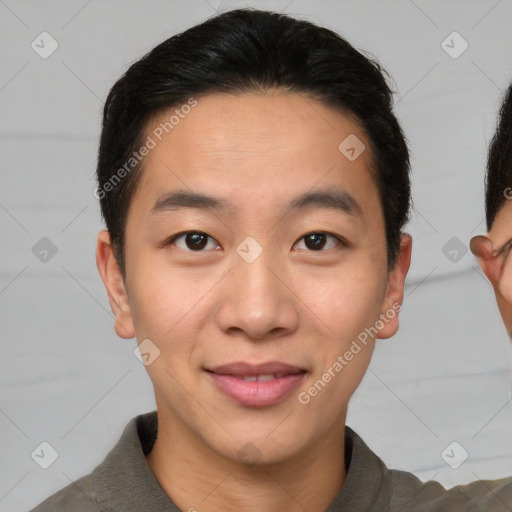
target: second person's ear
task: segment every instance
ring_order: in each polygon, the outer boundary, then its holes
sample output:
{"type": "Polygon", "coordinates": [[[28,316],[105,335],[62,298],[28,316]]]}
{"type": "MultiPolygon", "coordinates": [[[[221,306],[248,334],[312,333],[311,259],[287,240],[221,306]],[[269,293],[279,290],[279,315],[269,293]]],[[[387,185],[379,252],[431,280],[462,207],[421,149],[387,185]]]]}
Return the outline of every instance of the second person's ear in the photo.
{"type": "Polygon", "coordinates": [[[470,250],[476,257],[481,269],[495,288],[498,287],[502,271],[502,258],[494,256],[494,250],[492,242],[487,236],[479,235],[470,239],[470,250]]]}

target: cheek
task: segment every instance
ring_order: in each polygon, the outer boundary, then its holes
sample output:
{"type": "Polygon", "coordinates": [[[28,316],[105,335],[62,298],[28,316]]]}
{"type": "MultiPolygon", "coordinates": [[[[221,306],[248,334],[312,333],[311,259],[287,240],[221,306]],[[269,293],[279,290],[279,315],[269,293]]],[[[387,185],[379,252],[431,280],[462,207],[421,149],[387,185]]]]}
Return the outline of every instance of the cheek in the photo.
{"type": "Polygon", "coordinates": [[[359,384],[367,369],[373,352],[377,323],[379,321],[387,283],[387,273],[380,268],[362,264],[360,268],[353,267],[348,271],[339,272],[330,277],[319,282],[309,288],[310,293],[303,297],[305,304],[310,305],[315,314],[314,320],[318,325],[317,331],[324,333],[320,341],[318,335],[313,337],[316,344],[321,344],[322,350],[318,350],[318,345],[314,351],[319,370],[315,377],[328,382],[326,392],[322,391],[323,398],[318,403],[331,400],[335,403],[346,403],[359,384]]]}
{"type": "Polygon", "coordinates": [[[131,310],[135,331],[139,340],[141,336],[153,338],[160,338],[165,331],[165,326],[168,330],[173,326],[179,313],[176,309],[173,299],[173,294],[171,290],[174,288],[173,283],[165,283],[163,279],[154,275],[147,275],[147,277],[139,273],[131,289],[131,310]]]}
{"type": "Polygon", "coordinates": [[[512,306],[512,264],[510,261],[506,261],[504,271],[501,277],[499,284],[499,291],[505,300],[512,306]]]}
{"type": "Polygon", "coordinates": [[[301,405],[296,406],[308,417],[302,421],[305,427],[310,421],[314,431],[320,432],[324,430],[327,425],[331,425],[339,420],[341,415],[346,414],[349,401],[365,374],[372,356],[374,345],[372,341],[362,342],[356,339],[344,340],[338,344],[338,348],[331,351],[327,354],[319,372],[310,379],[308,385],[301,389],[298,400],[301,405]]]}
{"type": "Polygon", "coordinates": [[[323,270],[323,274],[307,275],[303,274],[296,289],[301,290],[298,294],[302,303],[308,306],[310,310],[318,315],[332,331],[330,335],[339,337],[344,340],[358,335],[360,331],[377,320],[384,297],[387,283],[386,274],[376,267],[363,264],[359,266],[355,265],[343,270],[334,270],[330,273],[323,270]]]}
{"type": "Polygon", "coordinates": [[[162,264],[158,259],[144,258],[140,257],[138,266],[133,269],[130,289],[131,303],[131,310],[137,338],[141,336],[160,338],[166,338],[180,328],[181,320],[186,319],[192,314],[210,286],[208,276],[199,276],[195,273],[167,265],[162,264]]]}
{"type": "Polygon", "coordinates": [[[152,363],[146,366],[146,370],[153,383],[156,393],[166,397],[172,397],[177,406],[184,407],[186,402],[186,396],[183,392],[183,386],[189,389],[192,376],[189,371],[196,341],[200,337],[201,322],[199,316],[205,312],[201,310],[201,297],[205,294],[201,287],[189,285],[183,286],[187,281],[180,278],[178,272],[160,272],[153,266],[146,273],[139,268],[140,272],[132,286],[132,295],[131,306],[133,322],[138,342],[148,338],[158,347],[159,355],[152,363]]]}

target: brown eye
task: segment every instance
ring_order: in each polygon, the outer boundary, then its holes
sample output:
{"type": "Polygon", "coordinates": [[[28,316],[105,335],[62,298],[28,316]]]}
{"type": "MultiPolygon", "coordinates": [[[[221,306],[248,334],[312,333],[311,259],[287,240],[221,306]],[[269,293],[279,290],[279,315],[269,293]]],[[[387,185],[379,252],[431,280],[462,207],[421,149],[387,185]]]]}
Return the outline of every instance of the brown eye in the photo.
{"type": "Polygon", "coordinates": [[[304,244],[306,249],[318,252],[322,251],[327,245],[327,250],[340,244],[344,245],[341,239],[334,235],[322,232],[314,232],[303,236],[300,240],[304,240],[304,244]],[[329,239],[335,240],[334,244],[333,242],[329,243],[329,239]]]}
{"type": "Polygon", "coordinates": [[[196,231],[190,231],[174,236],[169,242],[170,245],[175,245],[179,248],[187,251],[204,252],[205,246],[209,249],[215,249],[220,247],[217,241],[205,233],[196,231]],[[209,247],[207,247],[210,239],[216,243],[211,242],[209,247]]]}

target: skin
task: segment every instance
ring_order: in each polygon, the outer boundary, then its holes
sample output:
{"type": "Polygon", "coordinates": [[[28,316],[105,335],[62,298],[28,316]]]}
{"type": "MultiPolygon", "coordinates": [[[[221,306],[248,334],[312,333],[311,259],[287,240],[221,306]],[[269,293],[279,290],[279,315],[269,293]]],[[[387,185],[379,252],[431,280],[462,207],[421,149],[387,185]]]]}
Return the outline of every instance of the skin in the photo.
{"type": "MultiPolygon", "coordinates": [[[[181,510],[219,511],[324,511],[339,492],[346,477],[343,438],[348,402],[368,368],[375,340],[371,340],[306,406],[297,401],[297,394],[308,389],[348,349],[355,338],[403,299],[404,280],[409,269],[412,240],[404,234],[395,267],[388,273],[384,219],[371,169],[370,143],[356,119],[301,95],[275,91],[264,94],[213,94],[198,98],[198,105],[145,157],[143,178],[131,202],[126,223],[126,280],[121,276],[106,230],[98,234],[97,263],[115,318],[115,330],[121,338],[151,339],[162,353],[146,368],[154,386],[159,421],[157,442],[146,460],[162,487],[181,510]],[[237,361],[260,362],[281,361],[307,369],[308,373],[296,392],[275,405],[257,408],[237,405],[216,388],[203,368],[237,361]],[[318,207],[282,214],[286,205],[297,195],[330,186],[340,187],[360,205],[361,216],[318,207]],[[221,197],[234,205],[232,213],[189,208],[151,214],[151,208],[162,194],[179,188],[221,197]],[[349,161],[337,147],[350,134],[355,134],[368,148],[354,161],[349,161]],[[211,237],[202,252],[192,250],[183,236],[169,244],[168,239],[187,230],[204,232],[211,237]],[[235,250],[250,235],[264,250],[250,265],[235,250]],[[346,241],[347,245],[328,235],[320,252],[306,246],[304,235],[326,231],[346,241]],[[256,447],[259,459],[254,465],[241,462],[239,453],[249,442],[256,447]]],[[[398,330],[398,314],[384,324],[377,337],[388,338],[398,330]]],[[[164,112],[148,123],[147,134],[170,115],[164,112]]]]}
{"type": "Polygon", "coordinates": [[[482,270],[489,280],[493,287],[495,294],[498,307],[508,334],[512,338],[512,256],[505,257],[504,252],[494,256],[493,252],[503,247],[512,237],[512,201],[506,200],[498,212],[490,229],[486,235],[482,236],[473,237],[470,243],[470,247],[472,251],[477,257],[478,262],[482,270]]]}

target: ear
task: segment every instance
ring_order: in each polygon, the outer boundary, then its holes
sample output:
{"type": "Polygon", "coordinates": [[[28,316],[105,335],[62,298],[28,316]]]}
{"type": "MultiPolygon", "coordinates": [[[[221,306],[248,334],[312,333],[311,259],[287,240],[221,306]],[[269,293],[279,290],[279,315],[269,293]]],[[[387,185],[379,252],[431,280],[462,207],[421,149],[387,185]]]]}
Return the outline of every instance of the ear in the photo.
{"type": "Polygon", "coordinates": [[[128,296],[120,268],[115,258],[113,248],[111,244],[110,236],[108,230],[102,230],[98,235],[96,253],[96,259],[97,267],[102,279],[107,292],[111,309],[114,315],[115,323],[115,331],[118,336],[122,338],[129,339],[135,336],[133,323],[128,296]]]}
{"type": "Polygon", "coordinates": [[[402,232],[399,251],[393,269],[389,272],[387,288],[385,299],[382,306],[379,324],[384,324],[377,334],[377,338],[384,339],[392,337],[397,331],[399,326],[398,315],[402,305],[403,300],[405,279],[410,266],[412,247],[412,239],[410,235],[402,232]]]}
{"type": "Polygon", "coordinates": [[[471,251],[476,257],[480,267],[495,289],[498,288],[503,268],[502,267],[502,259],[493,255],[493,245],[491,240],[485,236],[479,235],[474,237],[470,241],[470,247],[471,251]]]}

